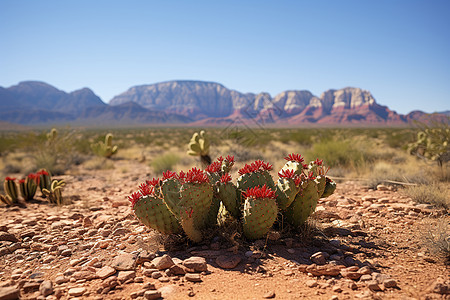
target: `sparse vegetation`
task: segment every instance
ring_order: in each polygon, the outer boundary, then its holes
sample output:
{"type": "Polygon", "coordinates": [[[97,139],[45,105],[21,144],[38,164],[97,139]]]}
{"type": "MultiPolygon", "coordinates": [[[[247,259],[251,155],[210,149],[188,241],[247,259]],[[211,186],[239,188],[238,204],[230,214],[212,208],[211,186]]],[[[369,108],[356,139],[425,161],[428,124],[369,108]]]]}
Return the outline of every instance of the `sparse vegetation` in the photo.
{"type": "Polygon", "coordinates": [[[431,184],[423,184],[415,186],[409,186],[404,189],[404,193],[416,202],[421,203],[425,203],[434,205],[439,207],[450,208],[450,190],[448,184],[438,183],[433,183],[431,184]]]}
{"type": "Polygon", "coordinates": [[[174,166],[180,161],[180,157],[177,155],[173,153],[167,153],[155,157],[151,162],[151,166],[156,173],[161,173],[168,170],[173,170],[174,166]]]}

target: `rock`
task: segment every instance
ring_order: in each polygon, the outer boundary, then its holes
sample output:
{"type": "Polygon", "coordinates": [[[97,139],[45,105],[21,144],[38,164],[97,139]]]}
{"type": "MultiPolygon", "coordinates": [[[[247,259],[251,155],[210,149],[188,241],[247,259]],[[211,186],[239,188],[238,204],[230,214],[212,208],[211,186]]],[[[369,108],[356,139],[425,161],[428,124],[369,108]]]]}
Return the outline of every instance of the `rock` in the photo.
{"type": "Polygon", "coordinates": [[[377,190],[382,191],[388,191],[389,189],[389,187],[387,186],[382,184],[378,184],[376,188],[377,190]]]}
{"type": "Polygon", "coordinates": [[[200,274],[196,273],[187,273],[184,278],[188,281],[193,282],[201,282],[202,280],[200,276],[200,274]]]}
{"type": "Polygon", "coordinates": [[[42,296],[43,294],[44,298],[53,293],[53,285],[52,281],[48,280],[44,280],[40,285],[39,290],[42,296]]]}
{"type": "Polygon", "coordinates": [[[236,267],[241,261],[241,257],[238,255],[227,256],[225,255],[221,255],[216,258],[216,262],[218,266],[224,269],[232,269],[236,267]]]}
{"type": "Polygon", "coordinates": [[[189,269],[193,269],[196,272],[200,272],[207,271],[207,266],[206,259],[202,257],[193,256],[183,261],[183,265],[189,269]]]}
{"type": "Polygon", "coordinates": [[[276,231],[269,231],[267,235],[267,237],[269,240],[276,241],[280,239],[281,237],[281,236],[280,232],[276,231]]]}
{"type": "Polygon", "coordinates": [[[390,278],[383,281],[383,283],[384,287],[389,288],[393,288],[397,287],[397,281],[394,279],[390,278]]]}
{"type": "Polygon", "coordinates": [[[117,278],[121,284],[131,279],[134,279],[136,276],[136,272],[134,271],[120,271],[118,274],[117,278]]]}
{"type": "Polygon", "coordinates": [[[147,251],[148,250],[142,250],[138,255],[137,259],[137,263],[138,265],[142,264],[146,262],[150,262],[155,258],[155,254],[147,251]]]}
{"type": "Polygon", "coordinates": [[[130,253],[124,253],[120,254],[114,258],[111,264],[111,268],[112,267],[118,271],[124,271],[135,270],[137,257],[134,255],[130,253]]]}
{"type": "Polygon", "coordinates": [[[151,276],[153,279],[158,279],[164,275],[159,271],[156,271],[152,273],[151,276]]]}
{"type": "Polygon", "coordinates": [[[110,276],[111,276],[116,273],[116,269],[110,266],[105,266],[95,273],[97,274],[97,275],[100,279],[104,279],[110,276]]]}
{"type": "Polygon", "coordinates": [[[142,288],[145,290],[156,290],[156,288],[154,284],[150,282],[146,282],[148,283],[144,284],[142,288]]]}
{"type": "Polygon", "coordinates": [[[19,299],[20,295],[20,291],[18,288],[14,287],[1,287],[0,290],[0,300],[14,300],[19,299]]]}
{"type": "Polygon", "coordinates": [[[60,255],[63,256],[67,257],[72,255],[72,250],[70,249],[66,249],[62,251],[61,251],[60,255]]]}
{"type": "Polygon", "coordinates": [[[171,257],[166,254],[162,255],[164,256],[154,258],[152,261],[153,266],[159,270],[164,270],[169,268],[175,264],[172,259],[171,257]]]}
{"type": "Polygon", "coordinates": [[[84,287],[75,287],[77,288],[72,288],[68,290],[68,292],[69,296],[76,297],[82,296],[86,291],[86,288],[84,287]]]}
{"type": "Polygon", "coordinates": [[[40,284],[41,283],[36,282],[32,281],[34,282],[26,282],[23,287],[23,291],[26,293],[33,292],[39,290],[40,284]]]}
{"type": "MultiPolygon", "coordinates": [[[[307,266],[304,270],[304,272],[310,273],[315,276],[323,276],[321,275],[330,276],[336,276],[340,274],[342,267],[343,266],[331,265],[323,265],[319,266],[314,264],[307,266]]],[[[301,270],[300,267],[299,270],[301,270]]]]}
{"type": "Polygon", "coordinates": [[[79,280],[92,280],[97,278],[97,274],[91,271],[85,270],[81,270],[83,271],[77,271],[72,274],[72,278],[73,278],[78,281],[79,280]]]}
{"type": "Polygon", "coordinates": [[[17,237],[13,234],[6,232],[1,231],[0,234],[0,241],[9,241],[14,243],[19,241],[18,240],[17,237]]]}
{"type": "Polygon", "coordinates": [[[266,292],[263,296],[263,298],[268,299],[276,298],[275,297],[276,295],[274,291],[268,291],[270,292],[266,292]]]}
{"type": "Polygon", "coordinates": [[[131,232],[131,230],[126,228],[117,228],[117,229],[113,231],[112,235],[115,236],[123,236],[131,232]]]}
{"type": "Polygon", "coordinates": [[[307,287],[313,288],[317,286],[318,286],[318,284],[316,280],[307,280],[305,284],[306,284],[307,287]]]}
{"type": "Polygon", "coordinates": [[[372,291],[380,291],[381,289],[376,280],[372,280],[367,282],[366,283],[367,287],[372,291]]]}
{"type": "Polygon", "coordinates": [[[355,271],[351,271],[347,269],[344,269],[340,271],[340,274],[345,278],[354,280],[358,280],[362,275],[362,274],[355,271]]]}
{"type": "Polygon", "coordinates": [[[126,200],[116,200],[112,202],[112,206],[113,208],[117,208],[123,206],[129,206],[130,202],[126,200]]]}
{"type": "Polygon", "coordinates": [[[156,290],[149,290],[144,293],[144,298],[148,300],[153,300],[161,298],[161,292],[160,292],[156,290]]]}
{"type": "Polygon", "coordinates": [[[176,264],[169,268],[167,275],[169,276],[176,275],[184,275],[186,273],[185,269],[181,266],[176,264]]]}
{"type": "Polygon", "coordinates": [[[69,278],[65,277],[67,276],[60,275],[55,278],[55,283],[57,284],[61,284],[65,283],[69,281],[69,278]]]}
{"type": "Polygon", "coordinates": [[[326,264],[326,260],[329,256],[329,254],[325,252],[316,252],[318,253],[314,253],[310,258],[311,261],[318,265],[322,265],[326,264]]]}
{"type": "Polygon", "coordinates": [[[444,295],[450,294],[450,282],[448,281],[443,280],[442,278],[438,278],[437,280],[433,282],[428,290],[430,292],[439,294],[444,295]]]}

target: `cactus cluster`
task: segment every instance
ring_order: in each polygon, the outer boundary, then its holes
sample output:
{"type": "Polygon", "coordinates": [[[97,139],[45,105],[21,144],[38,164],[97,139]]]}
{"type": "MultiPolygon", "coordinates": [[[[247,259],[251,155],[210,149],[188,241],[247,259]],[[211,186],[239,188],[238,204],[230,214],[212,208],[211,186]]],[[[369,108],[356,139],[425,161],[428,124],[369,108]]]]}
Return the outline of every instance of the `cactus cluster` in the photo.
{"type": "Polygon", "coordinates": [[[433,127],[424,126],[423,130],[419,131],[417,135],[416,141],[408,144],[408,152],[411,154],[417,155],[437,162],[440,167],[446,162],[450,161],[450,129],[448,124],[441,124],[441,125],[433,127]]]}
{"type": "Polygon", "coordinates": [[[58,205],[62,205],[62,188],[65,184],[63,180],[54,180],[52,181],[50,173],[45,169],[41,169],[36,173],[30,173],[25,178],[18,180],[18,186],[16,183],[16,178],[6,177],[4,183],[4,188],[6,195],[0,195],[0,201],[9,206],[17,204],[19,197],[19,193],[26,202],[34,199],[38,187],[39,187],[43,198],[47,198],[50,202],[58,205]]]}
{"type": "Polygon", "coordinates": [[[225,213],[239,222],[244,236],[249,239],[255,239],[262,238],[272,228],[278,217],[279,222],[286,222],[296,227],[304,223],[308,217],[315,209],[319,198],[327,197],[334,192],[336,185],[331,179],[326,176],[328,169],[324,167],[323,162],[318,160],[305,164],[301,154],[291,154],[284,158],[288,161],[278,173],[278,179],[275,183],[270,173],[273,167],[269,163],[259,160],[245,166],[239,170],[239,176],[234,185],[230,172],[234,164],[234,156],[220,157],[203,170],[193,168],[186,173],[182,172],[177,173],[169,171],[164,173],[161,179],[155,178],[140,185],[138,191],[129,196],[135,214],[144,224],[163,233],[179,233],[182,229],[193,242],[200,242],[202,238],[202,230],[208,227],[219,224],[224,212],[220,207],[224,207],[225,213]]]}
{"type": "Polygon", "coordinates": [[[96,143],[91,144],[91,148],[94,153],[99,156],[105,157],[106,158],[110,158],[115,154],[116,154],[118,150],[118,146],[116,145],[112,145],[113,134],[109,133],[105,136],[105,140],[104,142],[100,141],[96,143]]]}

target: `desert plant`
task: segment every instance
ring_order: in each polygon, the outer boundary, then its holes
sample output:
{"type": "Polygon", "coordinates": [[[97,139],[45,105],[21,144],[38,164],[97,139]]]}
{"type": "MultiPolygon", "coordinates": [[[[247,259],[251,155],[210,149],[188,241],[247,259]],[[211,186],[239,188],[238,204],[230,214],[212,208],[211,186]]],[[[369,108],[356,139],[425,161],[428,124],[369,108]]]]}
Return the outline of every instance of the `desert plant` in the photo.
{"type": "Polygon", "coordinates": [[[162,155],[154,157],[150,164],[153,169],[156,173],[161,173],[166,170],[172,170],[173,168],[180,160],[179,156],[173,153],[167,153],[162,155]]]}
{"type": "Polygon", "coordinates": [[[260,160],[245,165],[239,171],[239,177],[236,185],[232,183],[230,172],[234,164],[234,156],[220,157],[208,166],[204,171],[194,168],[185,173],[181,171],[177,173],[169,171],[163,173],[162,179],[155,178],[140,185],[138,192],[133,193],[129,198],[136,216],[146,225],[164,233],[176,233],[183,230],[190,239],[195,242],[199,242],[203,239],[202,231],[212,225],[225,224],[217,221],[222,219],[224,211],[218,209],[223,206],[227,214],[239,223],[245,237],[249,239],[258,239],[266,235],[276,221],[277,214],[283,215],[281,219],[295,227],[299,226],[305,223],[308,217],[315,209],[319,198],[331,195],[337,186],[326,175],[328,169],[324,167],[321,160],[313,161],[309,164],[304,164],[302,155],[291,154],[285,158],[287,162],[280,171],[278,181],[275,183],[270,174],[273,165],[260,160]]]}
{"type": "Polygon", "coordinates": [[[48,198],[49,202],[58,205],[62,205],[63,201],[62,190],[65,185],[65,184],[64,180],[53,180],[49,188],[44,188],[42,189],[42,193],[48,198]]]}
{"type": "Polygon", "coordinates": [[[443,255],[447,260],[447,262],[450,262],[450,227],[448,223],[445,219],[441,219],[436,222],[438,223],[433,225],[429,224],[427,227],[423,236],[424,241],[426,246],[431,250],[431,252],[435,253],[439,255],[443,255]]]}
{"type": "Polygon", "coordinates": [[[18,190],[17,186],[15,182],[15,178],[7,177],[6,176],[4,183],[4,188],[6,195],[4,201],[2,200],[4,202],[8,205],[12,205],[16,203],[17,203],[18,197],[18,190]]]}
{"type": "Polygon", "coordinates": [[[116,154],[118,150],[118,146],[116,145],[112,146],[112,140],[113,136],[110,132],[105,136],[105,140],[104,142],[100,141],[96,143],[91,144],[91,148],[94,153],[99,156],[110,158],[115,154],[116,154]]]}
{"type": "Polygon", "coordinates": [[[408,152],[417,156],[435,161],[441,167],[450,160],[450,130],[448,122],[433,122],[429,125],[422,123],[418,123],[421,130],[417,133],[416,141],[408,144],[408,152]]]}
{"type": "Polygon", "coordinates": [[[19,189],[21,194],[25,201],[28,201],[33,199],[35,195],[40,180],[40,176],[36,174],[30,173],[26,178],[19,180],[19,189]]]}
{"type": "Polygon", "coordinates": [[[51,175],[46,169],[41,169],[36,173],[39,177],[39,187],[43,197],[45,198],[46,196],[43,191],[43,189],[50,189],[52,184],[51,175]]]}
{"type": "Polygon", "coordinates": [[[450,197],[449,190],[447,184],[441,184],[435,183],[433,184],[424,184],[413,186],[409,186],[404,189],[403,193],[410,197],[414,201],[420,203],[425,203],[435,205],[439,207],[450,208],[450,197]]]}
{"type": "Polygon", "coordinates": [[[211,157],[209,156],[210,142],[210,141],[204,130],[203,130],[199,133],[195,132],[192,137],[188,145],[188,149],[187,154],[194,156],[200,156],[201,162],[206,166],[210,164],[211,164],[211,157]]]}

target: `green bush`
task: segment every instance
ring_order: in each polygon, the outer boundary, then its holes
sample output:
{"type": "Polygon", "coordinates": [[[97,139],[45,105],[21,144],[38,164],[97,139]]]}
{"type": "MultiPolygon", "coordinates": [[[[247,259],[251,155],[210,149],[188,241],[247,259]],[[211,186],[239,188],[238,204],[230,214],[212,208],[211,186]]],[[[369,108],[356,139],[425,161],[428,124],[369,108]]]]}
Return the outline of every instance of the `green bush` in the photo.
{"type": "Polygon", "coordinates": [[[168,170],[173,170],[173,168],[180,160],[179,156],[175,154],[171,153],[168,153],[161,155],[154,158],[151,162],[151,166],[156,173],[161,173],[168,170]]]}

